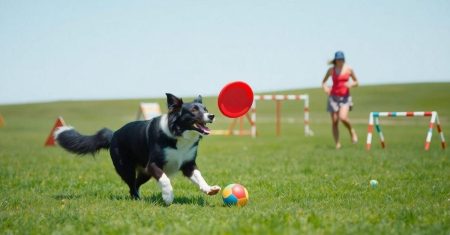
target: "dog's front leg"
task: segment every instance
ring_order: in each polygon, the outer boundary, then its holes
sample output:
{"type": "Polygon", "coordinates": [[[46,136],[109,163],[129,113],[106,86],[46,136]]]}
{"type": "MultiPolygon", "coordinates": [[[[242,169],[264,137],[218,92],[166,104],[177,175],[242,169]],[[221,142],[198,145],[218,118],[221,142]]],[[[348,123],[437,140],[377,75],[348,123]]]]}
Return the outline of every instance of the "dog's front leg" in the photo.
{"type": "Polygon", "coordinates": [[[183,174],[187,177],[200,188],[201,191],[208,195],[214,195],[218,193],[221,189],[220,187],[216,185],[214,186],[210,186],[205,180],[202,176],[200,171],[196,167],[195,163],[188,163],[182,167],[183,174]]]}
{"type": "Polygon", "coordinates": [[[204,178],[202,176],[199,170],[197,169],[196,168],[193,172],[191,178],[190,176],[190,180],[199,186],[200,190],[209,195],[214,195],[218,193],[221,189],[218,185],[212,186],[208,185],[204,178]]]}
{"type": "Polygon", "coordinates": [[[149,173],[157,180],[162,192],[162,197],[166,205],[171,205],[174,199],[174,194],[172,186],[170,180],[167,176],[155,163],[150,163],[152,164],[147,165],[146,169],[148,173],[149,173]]]}

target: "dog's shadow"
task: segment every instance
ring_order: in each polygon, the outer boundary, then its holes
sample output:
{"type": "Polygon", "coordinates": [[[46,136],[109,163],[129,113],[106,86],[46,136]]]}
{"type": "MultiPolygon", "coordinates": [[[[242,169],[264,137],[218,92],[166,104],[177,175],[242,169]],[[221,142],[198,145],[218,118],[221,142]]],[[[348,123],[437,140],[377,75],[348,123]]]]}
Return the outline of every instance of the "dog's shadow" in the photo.
{"type": "MultiPolygon", "coordinates": [[[[166,207],[167,206],[163,200],[160,193],[155,193],[148,196],[141,197],[139,200],[133,199],[128,195],[110,195],[108,199],[115,201],[140,201],[158,206],[166,207]]],[[[202,194],[197,196],[176,196],[172,204],[181,205],[194,205],[204,207],[216,207],[208,202],[202,194]]],[[[81,198],[83,196],[76,194],[70,194],[60,193],[62,194],[57,194],[53,196],[54,199],[59,200],[73,200],[81,198]]]]}
{"type": "MultiPolygon", "coordinates": [[[[127,195],[111,195],[110,198],[111,200],[115,200],[142,201],[146,203],[148,203],[159,206],[162,206],[166,207],[167,206],[163,200],[161,194],[155,193],[153,195],[141,197],[141,199],[136,200],[127,195]]],[[[199,196],[188,197],[186,196],[176,196],[172,204],[185,205],[195,205],[205,207],[213,207],[215,206],[210,204],[205,200],[204,196],[199,195],[199,196]]]]}
{"type": "Polygon", "coordinates": [[[56,194],[58,195],[54,195],[53,198],[57,200],[70,200],[77,199],[81,197],[80,195],[70,194],[56,194]]]}

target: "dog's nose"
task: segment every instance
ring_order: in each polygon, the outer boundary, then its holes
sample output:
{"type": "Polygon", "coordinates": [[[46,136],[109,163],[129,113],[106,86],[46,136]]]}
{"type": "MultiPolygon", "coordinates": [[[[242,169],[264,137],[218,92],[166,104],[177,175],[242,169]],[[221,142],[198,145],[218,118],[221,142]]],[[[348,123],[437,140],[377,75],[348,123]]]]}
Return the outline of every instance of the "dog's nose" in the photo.
{"type": "Polygon", "coordinates": [[[216,117],[215,116],[214,114],[208,114],[208,119],[212,120],[216,117]]]}

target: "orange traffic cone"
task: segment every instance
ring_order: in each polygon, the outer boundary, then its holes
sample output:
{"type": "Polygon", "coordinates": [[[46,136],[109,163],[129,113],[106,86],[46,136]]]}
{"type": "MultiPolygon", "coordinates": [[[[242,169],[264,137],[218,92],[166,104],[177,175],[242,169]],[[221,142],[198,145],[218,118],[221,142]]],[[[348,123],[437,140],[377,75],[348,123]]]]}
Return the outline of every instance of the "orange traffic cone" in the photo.
{"type": "Polygon", "coordinates": [[[45,146],[55,146],[55,142],[53,134],[56,129],[62,126],[65,126],[65,123],[62,117],[58,117],[45,143],[45,146]]]}

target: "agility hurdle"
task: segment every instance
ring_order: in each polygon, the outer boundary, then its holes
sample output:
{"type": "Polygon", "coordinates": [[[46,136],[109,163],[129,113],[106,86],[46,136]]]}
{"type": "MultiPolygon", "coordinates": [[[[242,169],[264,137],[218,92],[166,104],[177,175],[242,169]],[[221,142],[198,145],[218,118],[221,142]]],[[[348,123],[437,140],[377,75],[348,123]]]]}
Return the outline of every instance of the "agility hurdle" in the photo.
{"type": "Polygon", "coordinates": [[[256,101],[276,101],[276,134],[278,137],[281,133],[281,101],[299,101],[303,100],[304,104],[303,108],[304,114],[304,132],[305,136],[312,136],[313,133],[309,125],[309,94],[301,94],[299,95],[255,95],[250,111],[244,116],[233,120],[228,130],[217,130],[212,132],[212,134],[219,135],[251,135],[254,139],[257,135],[256,117],[256,101]],[[250,131],[244,129],[244,121],[245,117],[247,119],[250,125],[250,131]],[[234,130],[239,121],[239,130],[234,130]]]}
{"type": "Polygon", "coordinates": [[[435,123],[439,135],[440,135],[442,149],[446,149],[446,145],[443,132],[439,120],[438,113],[435,111],[429,111],[425,112],[371,112],[369,118],[368,132],[366,146],[367,150],[370,150],[371,146],[372,138],[372,134],[374,125],[380,139],[382,149],[386,148],[384,136],[381,130],[379,119],[381,117],[431,117],[427,134],[425,142],[425,150],[429,150],[433,130],[435,123]]]}
{"type": "Polygon", "coordinates": [[[253,124],[251,127],[251,133],[252,137],[256,137],[257,132],[256,121],[256,101],[276,101],[276,134],[278,137],[281,133],[281,102],[290,100],[293,101],[297,101],[304,100],[303,112],[304,110],[304,132],[305,136],[312,136],[313,133],[309,125],[309,94],[302,94],[298,95],[254,95],[254,101],[252,105],[252,118],[253,124]]]}
{"type": "MultiPolygon", "coordinates": [[[[239,118],[234,118],[232,122],[227,130],[211,130],[211,134],[214,135],[222,135],[229,136],[233,135],[238,136],[246,136],[251,135],[251,130],[245,129],[244,126],[244,116],[239,118]],[[239,129],[235,131],[236,126],[239,121],[239,129]]],[[[253,126],[254,124],[249,113],[246,113],[245,116],[250,124],[250,126],[253,126]]],[[[252,107],[250,111],[252,113],[255,111],[252,107]]]]}

